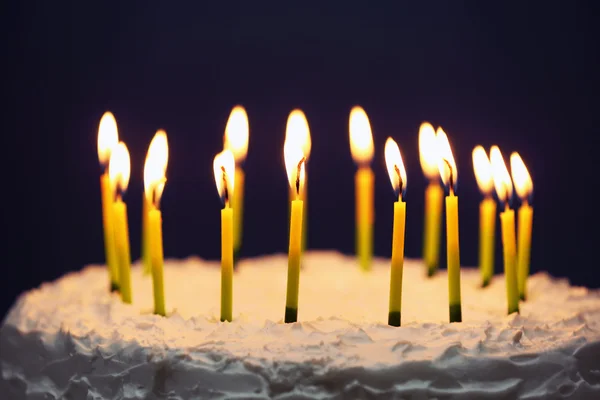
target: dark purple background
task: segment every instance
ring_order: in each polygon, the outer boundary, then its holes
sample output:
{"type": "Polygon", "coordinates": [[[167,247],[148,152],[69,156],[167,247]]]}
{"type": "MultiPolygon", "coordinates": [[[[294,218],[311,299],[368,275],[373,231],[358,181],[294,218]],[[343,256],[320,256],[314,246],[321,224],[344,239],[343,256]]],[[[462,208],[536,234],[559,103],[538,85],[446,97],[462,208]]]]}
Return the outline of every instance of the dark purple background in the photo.
{"type": "MultiPolygon", "coordinates": [[[[313,150],[309,167],[309,247],[353,252],[353,165],[349,150],[347,126],[349,108],[358,103],[366,109],[374,131],[377,215],[375,252],[382,256],[390,255],[392,203],[394,199],[384,167],[383,146],[387,136],[395,137],[403,152],[408,173],[406,256],[419,257],[421,250],[424,179],[418,162],[417,128],[424,119],[443,126],[451,139],[459,169],[461,256],[463,265],[476,265],[479,196],[471,165],[471,149],[477,144],[498,144],[506,155],[518,149],[528,166],[535,182],[535,215],[532,257],[533,271],[546,270],[580,285],[599,286],[595,189],[598,181],[595,148],[598,123],[598,53],[595,3],[553,1],[492,4],[487,2],[436,2],[413,6],[382,7],[355,1],[339,1],[313,8],[304,3],[269,8],[248,2],[243,5],[197,2],[186,7],[169,3],[133,2],[68,5],[56,2],[16,2],[3,13],[3,67],[7,67],[3,124],[3,156],[8,163],[3,191],[3,273],[0,310],[2,316],[19,293],[82,266],[104,261],[96,146],[97,125],[104,110],[113,110],[132,157],[132,178],[127,196],[133,256],[139,255],[142,166],[149,142],[157,128],[166,128],[170,143],[168,179],[163,202],[165,256],[182,257],[194,254],[215,260],[219,255],[219,202],[212,173],[213,155],[221,150],[223,129],[231,107],[239,102],[247,107],[251,126],[246,185],[246,216],[243,255],[250,256],[287,250],[287,194],[282,152],[285,123],[289,111],[296,106],[305,110],[312,132],[313,150]]],[[[497,272],[502,263],[497,249],[497,272]]]]}

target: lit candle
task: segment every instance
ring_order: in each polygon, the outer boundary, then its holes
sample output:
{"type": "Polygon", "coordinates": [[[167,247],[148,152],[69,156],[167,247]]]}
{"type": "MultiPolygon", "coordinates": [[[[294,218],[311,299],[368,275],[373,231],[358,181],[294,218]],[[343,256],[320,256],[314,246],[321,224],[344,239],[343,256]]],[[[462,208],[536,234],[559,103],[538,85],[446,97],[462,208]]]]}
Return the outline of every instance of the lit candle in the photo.
{"type": "Polygon", "coordinates": [[[530,266],[530,254],[532,227],[533,208],[530,204],[533,194],[533,184],[529,173],[519,154],[513,151],[510,158],[512,175],[515,191],[521,200],[521,204],[518,211],[518,227],[517,240],[518,244],[517,253],[517,275],[519,294],[521,300],[526,300],[526,285],[529,274],[530,266]]]}
{"type": "Polygon", "coordinates": [[[426,190],[425,195],[424,229],[423,244],[423,259],[426,266],[428,276],[433,276],[437,270],[439,263],[441,224],[444,191],[439,182],[440,178],[438,164],[438,157],[435,130],[431,124],[425,122],[421,124],[419,131],[419,140],[420,162],[424,174],[429,180],[429,184],[426,190]]]}
{"type": "Polygon", "coordinates": [[[214,174],[218,192],[223,204],[221,212],[221,313],[220,320],[232,322],[233,283],[233,211],[230,205],[230,199],[234,196],[235,162],[233,154],[230,150],[224,150],[215,156],[213,165],[214,169],[214,174]]]}
{"type": "Polygon", "coordinates": [[[370,165],[373,156],[374,150],[373,138],[369,120],[367,115],[363,108],[356,106],[350,111],[349,126],[349,132],[351,153],[355,163],[359,166],[355,175],[356,231],[356,252],[359,259],[360,266],[367,272],[371,267],[373,248],[374,198],[374,175],[370,165]]]}
{"type": "Polygon", "coordinates": [[[508,313],[519,312],[519,302],[517,282],[515,222],[514,210],[510,209],[510,204],[513,188],[510,176],[503,159],[500,149],[496,146],[492,146],[490,153],[490,159],[492,167],[492,172],[495,186],[499,201],[504,204],[504,210],[500,214],[502,237],[504,264],[504,269],[506,286],[508,313]]]}
{"type": "Polygon", "coordinates": [[[495,235],[496,204],[492,196],[492,192],[494,187],[490,162],[485,150],[482,146],[476,146],[472,153],[474,170],[478,186],[484,197],[480,204],[479,229],[479,265],[482,281],[482,287],[488,286],[494,274],[494,257],[495,235]]]}
{"type": "MultiPolygon", "coordinates": [[[[311,151],[312,142],[308,123],[304,113],[298,109],[294,109],[288,117],[286,128],[286,136],[285,141],[288,141],[288,135],[292,134],[296,136],[293,140],[297,141],[301,146],[305,157],[305,169],[308,169],[308,163],[311,151]]],[[[307,247],[308,229],[307,231],[308,211],[307,213],[308,198],[307,194],[308,188],[308,183],[305,176],[304,189],[300,198],[303,202],[303,214],[302,243],[301,247],[303,252],[307,247]]],[[[289,189],[289,201],[290,207],[289,212],[289,216],[291,216],[291,207],[292,201],[296,199],[297,192],[292,188],[289,189]]]]}
{"type": "Polygon", "coordinates": [[[303,202],[302,197],[304,189],[306,171],[305,170],[305,157],[300,139],[300,135],[295,134],[295,131],[303,129],[302,123],[298,119],[298,123],[288,124],[286,128],[286,132],[287,139],[284,144],[284,157],[287,175],[290,187],[295,191],[296,197],[291,203],[288,261],[288,269],[286,299],[285,314],[284,319],[285,323],[296,322],[298,313],[299,285],[300,270],[302,251],[303,202]]]}
{"type": "Polygon", "coordinates": [[[449,318],[450,322],[462,322],[460,278],[459,230],[458,207],[458,198],[455,194],[457,181],[457,168],[447,136],[441,128],[438,128],[437,133],[438,152],[439,156],[438,165],[440,175],[444,184],[449,189],[449,195],[445,198],[446,210],[447,258],[448,286],[449,292],[449,318]]]}
{"type": "Polygon", "coordinates": [[[115,199],[113,206],[114,229],[116,256],[118,265],[119,283],[122,301],[126,303],[132,303],[131,280],[130,266],[131,262],[129,238],[127,213],[127,209],[122,197],[126,190],[129,182],[130,174],[130,160],[129,153],[126,146],[123,142],[119,142],[111,155],[109,166],[109,175],[115,199]]]}
{"type": "MultiPolygon", "coordinates": [[[[162,177],[157,175],[159,180],[165,176],[168,159],[168,147],[166,133],[164,130],[158,130],[155,134],[149,146],[145,163],[145,167],[150,162],[158,168],[161,166],[166,170],[162,172],[162,177]]],[[[150,243],[150,233],[148,221],[148,216],[150,211],[153,207],[152,196],[149,197],[144,190],[143,196],[142,209],[142,260],[144,268],[144,274],[151,274],[152,270],[150,243]]]]}
{"type": "Polygon", "coordinates": [[[166,307],[164,289],[164,261],[162,231],[162,214],[160,208],[160,204],[166,181],[166,169],[168,162],[168,143],[165,131],[159,129],[150,144],[147,154],[144,167],[144,198],[147,208],[146,242],[145,244],[148,254],[149,269],[152,277],[153,286],[154,308],[154,314],[166,316],[166,307]]]}
{"type": "Polygon", "coordinates": [[[243,234],[243,222],[244,188],[245,174],[243,168],[243,164],[247,156],[249,137],[249,125],[246,111],[243,107],[238,105],[233,108],[231,112],[225,129],[224,140],[224,149],[230,150],[233,154],[235,162],[235,188],[231,203],[233,210],[233,238],[234,260],[237,259],[241,246],[243,234]]]}
{"type": "Polygon", "coordinates": [[[100,180],[101,186],[101,192],[105,253],[105,257],[109,272],[110,286],[110,291],[119,291],[118,262],[117,264],[114,236],[113,208],[113,193],[108,172],[108,166],[112,152],[118,143],[118,134],[116,121],[112,113],[106,112],[102,117],[100,121],[98,133],[98,155],[100,164],[103,170],[100,180]]]}
{"type": "Polygon", "coordinates": [[[388,324],[392,326],[401,326],[402,279],[404,256],[405,230],[406,204],[403,200],[406,188],[406,172],[398,146],[392,138],[388,138],[385,145],[385,160],[392,186],[397,200],[394,204],[394,214],[391,264],[388,324]]]}

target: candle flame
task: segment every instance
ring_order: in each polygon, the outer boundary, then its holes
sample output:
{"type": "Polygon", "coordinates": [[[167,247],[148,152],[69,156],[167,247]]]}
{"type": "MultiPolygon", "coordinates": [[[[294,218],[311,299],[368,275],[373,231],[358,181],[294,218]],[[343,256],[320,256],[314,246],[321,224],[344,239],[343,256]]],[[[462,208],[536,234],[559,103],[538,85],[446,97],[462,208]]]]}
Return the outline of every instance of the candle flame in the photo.
{"type": "Polygon", "coordinates": [[[233,154],[236,163],[242,163],[246,158],[248,149],[249,133],[249,125],[246,110],[240,105],[233,107],[226,125],[224,137],[224,148],[230,150],[233,154]]]}
{"type": "Polygon", "coordinates": [[[385,159],[388,172],[392,186],[396,196],[400,199],[405,195],[407,181],[407,177],[400,150],[396,142],[389,136],[385,145],[385,159]]]}
{"type": "Polygon", "coordinates": [[[310,156],[312,144],[309,126],[304,113],[299,109],[295,109],[289,114],[286,127],[286,136],[285,141],[287,141],[290,136],[295,136],[302,149],[304,155],[307,160],[310,156]]]}
{"type": "Polygon", "coordinates": [[[447,135],[440,126],[436,133],[437,141],[438,169],[444,185],[448,187],[451,193],[456,192],[457,178],[457,169],[449,141],[447,135]]]}
{"type": "Polygon", "coordinates": [[[490,161],[484,148],[480,144],[473,149],[472,155],[474,170],[476,178],[480,190],[485,196],[490,195],[494,187],[494,183],[492,175],[492,169],[490,161]]]}
{"type": "Polygon", "coordinates": [[[166,170],[168,162],[168,142],[165,130],[158,130],[154,136],[149,146],[144,166],[144,191],[147,201],[158,209],[166,181],[166,170]]]}
{"type": "Polygon", "coordinates": [[[515,190],[517,194],[521,199],[523,201],[529,201],[533,193],[533,185],[531,177],[521,157],[516,151],[511,154],[510,160],[512,176],[515,190]]]}
{"type": "Polygon", "coordinates": [[[510,175],[508,171],[499,147],[494,145],[491,149],[490,154],[490,160],[492,168],[492,174],[496,191],[500,201],[508,205],[512,197],[513,187],[510,175]]]}
{"type": "Polygon", "coordinates": [[[420,126],[419,131],[419,141],[420,161],[423,172],[426,177],[431,180],[438,179],[439,175],[438,160],[437,139],[435,131],[431,124],[427,122],[423,122],[420,126]]]}
{"type": "Polygon", "coordinates": [[[224,206],[229,208],[229,200],[233,197],[235,170],[235,160],[233,154],[230,150],[226,149],[215,156],[213,164],[215,181],[219,195],[224,206]]]}
{"type": "Polygon", "coordinates": [[[306,177],[305,172],[306,157],[304,151],[301,140],[302,140],[301,135],[297,135],[291,134],[290,130],[295,130],[294,126],[288,123],[287,130],[286,139],[284,143],[284,159],[289,183],[292,190],[296,193],[297,197],[303,192],[306,177]]]}
{"type": "Polygon", "coordinates": [[[118,137],[118,131],[116,121],[114,115],[108,111],[103,114],[99,124],[97,143],[98,149],[98,155],[99,161],[102,166],[106,167],[110,160],[112,152],[119,142],[118,137]]]}
{"type": "Polygon", "coordinates": [[[349,133],[351,153],[355,163],[360,164],[368,164],[372,159],[374,152],[374,146],[372,133],[370,123],[367,115],[363,108],[359,106],[356,106],[351,109],[349,120],[349,133]]]}
{"type": "Polygon", "coordinates": [[[124,142],[119,142],[112,152],[108,169],[109,176],[114,193],[119,196],[127,190],[130,177],[130,156],[127,147],[124,142]]]}

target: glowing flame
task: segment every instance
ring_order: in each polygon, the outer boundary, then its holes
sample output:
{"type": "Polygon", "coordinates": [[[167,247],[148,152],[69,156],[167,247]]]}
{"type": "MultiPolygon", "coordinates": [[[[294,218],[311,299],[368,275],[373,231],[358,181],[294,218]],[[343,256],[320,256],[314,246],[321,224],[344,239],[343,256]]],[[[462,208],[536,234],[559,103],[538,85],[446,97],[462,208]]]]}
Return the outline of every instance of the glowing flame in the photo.
{"type": "Polygon", "coordinates": [[[234,158],[237,163],[240,163],[244,161],[246,157],[248,149],[249,133],[249,126],[247,114],[245,110],[242,106],[235,106],[231,112],[225,129],[224,142],[224,148],[230,150],[233,154],[234,158]]]}
{"type": "Polygon", "coordinates": [[[233,197],[235,169],[235,160],[233,154],[230,150],[224,150],[215,156],[213,164],[215,180],[218,192],[219,195],[223,204],[227,207],[229,206],[229,200],[233,197]]]}
{"type": "Polygon", "coordinates": [[[349,131],[351,154],[356,164],[366,164],[370,162],[374,153],[374,146],[372,133],[369,120],[367,115],[363,108],[356,106],[351,109],[349,120],[349,131]]]}
{"type": "Polygon", "coordinates": [[[130,156],[127,147],[123,142],[119,142],[112,152],[109,164],[108,172],[113,190],[118,194],[125,192],[128,186],[130,175],[130,156]]]}
{"type": "MultiPolygon", "coordinates": [[[[301,140],[302,140],[301,136],[292,134],[288,131],[286,135],[287,138],[284,143],[284,159],[289,183],[291,188],[296,194],[298,196],[303,192],[305,181],[305,169],[306,159],[301,140]]],[[[288,123],[288,130],[293,128],[288,123]]]]}
{"type": "Polygon", "coordinates": [[[500,150],[497,146],[492,146],[490,153],[490,158],[492,169],[492,174],[497,194],[500,201],[508,204],[512,196],[513,188],[511,178],[500,150]]]}
{"type": "Polygon", "coordinates": [[[512,176],[515,190],[517,194],[522,200],[526,201],[532,196],[533,190],[533,185],[532,180],[528,171],[521,157],[516,151],[511,154],[510,160],[512,176]]]}
{"type": "Polygon", "coordinates": [[[102,117],[99,124],[97,144],[98,144],[98,157],[101,165],[106,166],[110,160],[112,152],[118,143],[118,131],[116,121],[114,115],[110,112],[106,111],[102,117]]]}
{"type": "Polygon", "coordinates": [[[304,113],[298,109],[294,109],[288,117],[286,128],[286,136],[285,141],[287,142],[288,138],[294,136],[297,141],[301,146],[304,156],[308,159],[310,155],[312,143],[309,126],[304,113]]]}
{"type": "Polygon", "coordinates": [[[396,195],[400,198],[405,195],[407,181],[407,177],[400,150],[396,142],[389,136],[385,145],[385,159],[388,172],[392,186],[396,195]]]}
{"type": "Polygon", "coordinates": [[[166,170],[168,162],[168,143],[166,133],[164,130],[157,131],[150,144],[147,154],[144,167],[144,184],[145,196],[149,202],[158,208],[162,195],[166,181],[166,170]]]}
{"type": "Polygon", "coordinates": [[[473,149],[472,155],[474,170],[477,182],[480,190],[483,194],[488,195],[490,194],[494,187],[494,183],[492,175],[492,170],[491,166],[490,161],[484,148],[480,144],[473,149]]]}
{"type": "Polygon", "coordinates": [[[452,192],[456,190],[457,180],[457,168],[448,138],[445,132],[439,127],[436,134],[437,138],[437,143],[438,165],[439,173],[445,186],[449,187],[450,191],[452,192]]]}
{"type": "Polygon", "coordinates": [[[437,179],[439,175],[438,160],[437,139],[435,131],[432,125],[428,121],[421,124],[419,131],[419,141],[420,161],[422,169],[426,177],[431,180],[437,179]]]}

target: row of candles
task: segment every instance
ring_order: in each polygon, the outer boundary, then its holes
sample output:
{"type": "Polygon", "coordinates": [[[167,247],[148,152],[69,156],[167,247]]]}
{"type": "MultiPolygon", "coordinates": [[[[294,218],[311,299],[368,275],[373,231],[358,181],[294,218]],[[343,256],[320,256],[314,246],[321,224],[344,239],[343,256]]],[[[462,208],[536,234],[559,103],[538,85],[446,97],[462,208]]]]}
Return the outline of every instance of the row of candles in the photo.
{"type": "MultiPolygon", "coordinates": [[[[510,155],[510,174],[498,146],[492,146],[489,157],[482,145],[473,149],[473,162],[476,179],[484,198],[480,204],[479,265],[483,287],[489,286],[494,270],[496,203],[493,197],[494,190],[503,209],[500,213],[508,314],[519,311],[519,301],[526,299],[526,284],[529,273],[530,251],[533,210],[530,204],[533,188],[531,177],[519,154],[515,152],[510,155]],[[518,236],[516,232],[515,213],[510,206],[514,190],[522,201],[518,211],[518,236]]],[[[450,322],[462,322],[461,304],[457,180],[457,168],[447,135],[440,126],[436,131],[431,124],[424,122],[419,128],[419,144],[421,167],[430,182],[426,190],[423,258],[430,278],[438,269],[443,204],[445,188],[447,260],[450,322]]],[[[112,113],[106,112],[101,119],[98,134],[98,156],[103,169],[101,180],[105,250],[111,290],[120,293],[123,302],[132,303],[130,268],[131,260],[126,206],[122,198],[130,178],[130,160],[126,145],[119,139],[116,121],[112,113]]],[[[234,256],[239,250],[242,240],[244,177],[243,165],[248,149],[249,127],[246,110],[237,105],[232,111],[225,128],[223,151],[216,155],[213,162],[216,186],[223,205],[221,212],[221,321],[231,321],[233,313],[233,282],[234,256]]],[[[297,321],[301,259],[306,241],[307,180],[306,170],[311,148],[310,130],[304,113],[296,108],[288,117],[283,152],[290,190],[290,220],[287,289],[284,319],[285,323],[297,321]]],[[[158,130],[150,143],[144,167],[142,260],[145,273],[152,276],[155,314],[166,316],[163,270],[162,221],[160,201],[165,185],[168,160],[168,142],[165,130],[158,130]]],[[[350,151],[358,167],[355,177],[356,197],[356,252],[360,267],[368,273],[372,262],[374,207],[374,175],[370,165],[375,151],[369,118],[363,108],[357,106],[351,110],[349,120],[350,151]]],[[[385,160],[391,183],[397,198],[394,204],[388,324],[400,327],[406,208],[403,198],[407,185],[407,176],[398,144],[390,136],[385,143],[385,160]]]]}

